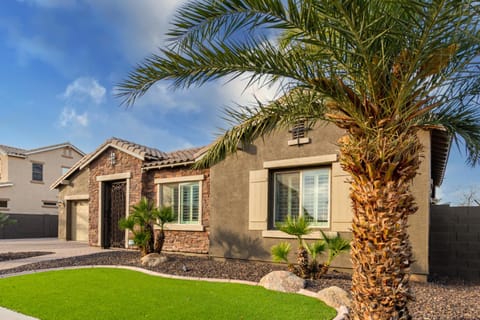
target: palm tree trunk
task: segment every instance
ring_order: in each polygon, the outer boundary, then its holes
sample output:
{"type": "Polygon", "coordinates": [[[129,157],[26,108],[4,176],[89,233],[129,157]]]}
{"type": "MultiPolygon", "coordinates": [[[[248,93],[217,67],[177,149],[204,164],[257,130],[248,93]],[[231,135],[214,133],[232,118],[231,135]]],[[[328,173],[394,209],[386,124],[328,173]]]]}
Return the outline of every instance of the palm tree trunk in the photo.
{"type": "Polygon", "coordinates": [[[371,136],[350,136],[340,139],[341,151],[340,164],[352,177],[350,194],[353,210],[351,259],[353,264],[352,289],[352,319],[410,319],[407,303],[413,298],[409,285],[409,268],[412,261],[412,251],[407,232],[407,218],[417,210],[410,188],[419,166],[419,154],[422,146],[414,132],[393,132],[387,133],[380,129],[371,136]]]}
{"type": "Polygon", "coordinates": [[[310,276],[309,263],[308,253],[306,249],[303,245],[300,245],[297,250],[297,261],[299,268],[299,276],[305,279],[309,277],[310,276]]]}
{"type": "Polygon", "coordinates": [[[163,229],[164,228],[160,229],[156,235],[155,243],[154,248],[154,252],[160,254],[162,251],[165,240],[165,234],[163,229]]]}
{"type": "Polygon", "coordinates": [[[147,243],[145,245],[145,250],[146,254],[148,254],[154,252],[154,230],[153,226],[147,223],[144,227],[145,232],[149,234],[149,238],[147,243]]]}

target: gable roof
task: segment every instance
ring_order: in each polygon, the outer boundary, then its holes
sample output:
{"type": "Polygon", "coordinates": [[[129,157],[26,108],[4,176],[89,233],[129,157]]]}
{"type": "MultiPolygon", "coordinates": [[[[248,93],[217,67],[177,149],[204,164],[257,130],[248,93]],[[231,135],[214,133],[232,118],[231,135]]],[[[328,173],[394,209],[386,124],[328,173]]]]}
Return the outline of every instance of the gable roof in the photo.
{"type": "Polygon", "coordinates": [[[49,188],[53,189],[57,188],[63,181],[68,179],[73,173],[84,168],[109,147],[115,148],[145,162],[144,167],[148,166],[152,168],[154,167],[149,165],[151,163],[159,165],[177,165],[181,163],[188,163],[193,159],[193,155],[201,148],[196,148],[174,151],[175,152],[166,153],[157,149],[149,147],[114,137],[108,139],[93,152],[85,156],[80,160],[63,175],[56,180],[49,188]]]}
{"type": "Polygon", "coordinates": [[[93,152],[86,156],[79,168],[82,169],[99,156],[105,150],[110,147],[117,149],[126,153],[143,161],[151,161],[160,160],[164,159],[168,157],[166,153],[154,148],[152,148],[125,140],[113,137],[106,141],[101,145],[93,152]]]}
{"type": "Polygon", "coordinates": [[[21,157],[25,158],[26,156],[25,152],[27,151],[27,150],[9,146],[4,145],[0,145],[0,152],[7,155],[12,156],[21,157]]]}
{"type": "Polygon", "coordinates": [[[85,153],[70,143],[65,141],[64,143],[56,144],[28,150],[4,145],[0,145],[0,153],[6,154],[6,155],[24,158],[31,154],[39,153],[63,148],[68,147],[74,150],[78,153],[84,157],[85,153]]]}

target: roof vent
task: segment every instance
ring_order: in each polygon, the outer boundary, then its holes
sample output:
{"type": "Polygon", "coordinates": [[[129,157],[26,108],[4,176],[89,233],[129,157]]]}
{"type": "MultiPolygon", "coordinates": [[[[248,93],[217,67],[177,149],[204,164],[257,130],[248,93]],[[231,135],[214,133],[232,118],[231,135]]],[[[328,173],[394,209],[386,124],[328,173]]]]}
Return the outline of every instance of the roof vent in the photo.
{"type": "Polygon", "coordinates": [[[292,139],[288,141],[288,146],[306,144],[311,142],[310,138],[306,137],[307,133],[309,129],[306,125],[306,121],[305,120],[301,120],[296,123],[293,126],[289,131],[292,135],[292,139]]]}

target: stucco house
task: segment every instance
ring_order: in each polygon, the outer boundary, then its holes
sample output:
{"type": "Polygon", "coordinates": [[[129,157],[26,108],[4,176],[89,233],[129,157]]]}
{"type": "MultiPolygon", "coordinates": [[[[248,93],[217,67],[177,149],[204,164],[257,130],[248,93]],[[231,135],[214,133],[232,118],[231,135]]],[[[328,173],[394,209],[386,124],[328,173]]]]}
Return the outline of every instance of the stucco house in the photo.
{"type": "MultiPolygon", "coordinates": [[[[168,153],[116,139],[110,140],[86,157],[51,186],[60,190],[60,196],[64,201],[65,209],[60,209],[59,237],[63,239],[75,239],[75,218],[77,202],[84,201],[85,219],[88,214],[89,223],[83,227],[83,240],[89,240],[91,245],[111,246],[107,224],[116,229],[116,220],[111,219],[108,212],[115,204],[106,205],[105,201],[112,201],[110,186],[114,181],[123,181],[128,191],[125,198],[118,198],[126,205],[121,214],[128,214],[128,206],[136,202],[143,196],[153,199],[160,205],[173,205],[179,218],[176,223],[168,225],[167,242],[164,250],[203,253],[215,257],[260,260],[270,260],[270,247],[286,239],[297,245],[293,238],[275,229],[275,223],[282,220],[289,214],[301,214],[305,211],[314,218],[313,232],[308,238],[317,239],[321,237],[319,230],[349,238],[352,213],[350,208],[348,176],[341,168],[338,161],[339,148],[336,143],[345,132],[332,125],[320,124],[307,131],[302,126],[287,130],[282,130],[258,140],[252,144],[240,146],[237,153],[206,170],[192,170],[190,165],[201,157],[206,148],[198,148],[168,153]],[[112,165],[112,159],[117,159],[118,164],[112,165]]],[[[435,186],[441,185],[451,141],[444,132],[437,130],[419,132],[424,148],[419,173],[412,185],[419,209],[410,219],[409,231],[415,257],[413,272],[424,278],[429,272],[428,259],[430,204],[434,194],[435,186]]],[[[350,268],[348,254],[336,260],[335,268],[350,268]]],[[[118,234],[123,241],[115,244],[128,247],[128,233],[118,234]]]]}
{"type": "Polygon", "coordinates": [[[57,236],[57,191],[49,188],[52,182],[68,170],[83,157],[84,153],[72,144],[66,142],[64,143],[28,150],[8,146],[0,145],[0,211],[7,213],[13,218],[17,220],[16,224],[7,226],[0,231],[0,238],[12,238],[57,236]]]}

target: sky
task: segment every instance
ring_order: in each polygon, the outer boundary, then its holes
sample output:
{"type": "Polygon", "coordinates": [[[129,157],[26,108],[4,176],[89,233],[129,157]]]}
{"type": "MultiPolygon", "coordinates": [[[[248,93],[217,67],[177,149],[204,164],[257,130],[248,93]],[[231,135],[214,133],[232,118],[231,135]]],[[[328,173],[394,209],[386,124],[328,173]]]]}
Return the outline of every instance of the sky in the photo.
{"type": "MultiPolygon", "coordinates": [[[[277,92],[274,88],[262,87],[245,89],[245,80],[240,79],[228,83],[217,81],[200,87],[183,90],[173,90],[168,83],[159,82],[132,107],[121,106],[119,99],[114,96],[116,85],[125,79],[134,66],[152,53],[156,53],[165,43],[165,35],[176,8],[186,1],[174,0],[1,0],[0,8],[0,144],[29,149],[68,141],[87,153],[92,151],[110,137],[116,137],[168,151],[209,144],[226,124],[221,117],[221,110],[236,103],[246,104],[254,101],[254,97],[264,101],[274,98],[277,92]]],[[[480,201],[480,167],[470,168],[465,163],[465,155],[453,147],[443,185],[437,192],[441,202],[455,204],[462,202],[464,195],[474,193],[480,201]]]]}

